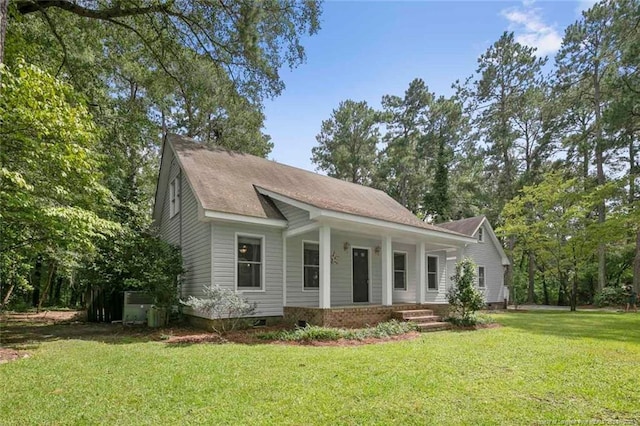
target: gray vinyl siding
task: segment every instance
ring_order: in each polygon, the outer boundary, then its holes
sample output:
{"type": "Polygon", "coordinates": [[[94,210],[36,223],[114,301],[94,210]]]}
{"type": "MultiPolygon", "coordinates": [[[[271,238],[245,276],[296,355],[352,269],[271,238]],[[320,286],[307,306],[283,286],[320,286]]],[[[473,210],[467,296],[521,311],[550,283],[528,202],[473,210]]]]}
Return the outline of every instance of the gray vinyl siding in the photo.
{"type": "MultiPolygon", "coordinates": [[[[377,239],[351,235],[344,232],[331,230],[331,254],[335,253],[338,262],[331,265],[331,307],[353,305],[352,262],[352,247],[369,248],[370,275],[369,279],[370,285],[370,304],[382,304],[382,276],[381,253],[375,254],[375,248],[381,246],[382,241],[377,239]],[[344,250],[345,242],[349,242],[350,248],[344,250]]],[[[303,284],[302,247],[303,241],[318,241],[318,231],[313,231],[287,239],[287,306],[310,306],[317,307],[319,303],[319,294],[317,290],[303,290],[303,284]]],[[[393,243],[393,250],[407,251],[408,259],[408,291],[393,291],[393,301],[415,303],[416,274],[415,257],[415,246],[393,243]]]]}
{"type": "Polygon", "coordinates": [[[394,287],[393,294],[393,303],[416,303],[417,272],[416,261],[416,246],[407,244],[393,243],[393,250],[396,251],[406,252],[407,260],[407,290],[396,290],[394,287]]]}
{"type": "Polygon", "coordinates": [[[337,264],[331,264],[331,306],[338,306],[353,305],[352,266],[352,248],[369,248],[370,275],[369,279],[370,285],[370,298],[369,303],[374,304],[382,304],[382,299],[381,280],[382,276],[381,269],[381,254],[375,254],[375,247],[380,246],[382,241],[358,236],[350,236],[349,234],[337,232],[332,232],[331,237],[331,253],[335,252],[337,256],[337,264]],[[347,242],[352,246],[348,250],[344,251],[344,243],[347,242]]]}
{"type": "Polygon", "coordinates": [[[294,306],[315,307],[319,306],[319,291],[316,289],[303,290],[303,241],[309,241],[318,242],[318,231],[312,231],[307,233],[293,237],[287,239],[287,300],[287,306],[294,306]]]}
{"type": "Polygon", "coordinates": [[[201,295],[203,286],[211,284],[210,230],[209,225],[198,220],[198,204],[184,174],[180,172],[180,168],[171,151],[166,152],[172,157],[168,159],[170,165],[168,179],[160,189],[164,193],[158,198],[162,201],[161,217],[159,223],[160,235],[169,243],[180,246],[183,259],[183,265],[186,271],[182,276],[182,282],[180,290],[180,297],[185,298],[189,295],[201,295]],[[170,182],[177,177],[180,181],[180,211],[170,218],[170,199],[169,192],[170,182]]]}
{"type": "Polygon", "coordinates": [[[309,218],[309,212],[290,205],[286,203],[277,200],[273,200],[276,206],[280,211],[286,218],[288,222],[288,229],[292,229],[300,227],[308,224],[312,222],[309,218]]]}
{"type": "Polygon", "coordinates": [[[190,187],[183,173],[181,184],[182,191],[181,198],[181,207],[180,211],[175,217],[182,216],[182,249],[183,261],[186,272],[183,276],[181,296],[184,298],[188,295],[197,295],[202,294],[202,290],[204,286],[209,286],[211,282],[211,238],[210,225],[198,219],[198,204],[193,192],[190,187]]]}
{"type": "Polygon", "coordinates": [[[446,298],[448,275],[446,258],[448,254],[444,251],[438,251],[436,252],[427,252],[425,256],[430,257],[437,257],[438,261],[437,268],[437,278],[438,288],[435,290],[428,289],[428,268],[427,259],[425,259],[425,299],[426,303],[447,303],[447,296],[446,298]]]}
{"type": "Polygon", "coordinates": [[[166,155],[171,155],[172,158],[170,164],[169,179],[161,190],[165,193],[163,197],[161,197],[163,203],[161,217],[159,224],[160,235],[171,244],[180,245],[180,234],[179,236],[181,212],[170,218],[170,204],[169,189],[170,183],[180,172],[180,168],[172,154],[169,150],[166,155]]]}
{"type": "Polygon", "coordinates": [[[241,291],[242,295],[251,302],[257,302],[257,310],[254,316],[278,316],[283,315],[283,281],[282,232],[280,228],[218,222],[214,222],[211,226],[213,252],[211,257],[213,261],[213,283],[227,289],[236,290],[236,284],[235,279],[237,266],[235,253],[236,247],[236,233],[243,234],[264,236],[264,258],[262,262],[264,273],[263,291],[241,291]]]}
{"type": "MultiPolygon", "coordinates": [[[[490,236],[490,231],[483,223],[484,233],[484,241],[469,245],[465,250],[465,255],[473,260],[477,265],[485,267],[485,279],[486,287],[483,291],[485,298],[485,302],[498,302],[502,300],[503,274],[503,267],[501,263],[501,256],[494,244],[490,236]]],[[[473,235],[477,239],[477,233],[473,235]]]]}

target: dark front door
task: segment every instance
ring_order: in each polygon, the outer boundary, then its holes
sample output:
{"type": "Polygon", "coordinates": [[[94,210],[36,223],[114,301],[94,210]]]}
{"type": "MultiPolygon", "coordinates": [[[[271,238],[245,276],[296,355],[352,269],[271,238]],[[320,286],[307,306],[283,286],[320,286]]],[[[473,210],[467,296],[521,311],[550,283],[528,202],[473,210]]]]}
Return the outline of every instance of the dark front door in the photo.
{"type": "Polygon", "coordinates": [[[352,276],[353,284],[353,302],[369,302],[369,262],[368,255],[369,253],[367,249],[352,248],[352,262],[353,272],[352,276]]]}

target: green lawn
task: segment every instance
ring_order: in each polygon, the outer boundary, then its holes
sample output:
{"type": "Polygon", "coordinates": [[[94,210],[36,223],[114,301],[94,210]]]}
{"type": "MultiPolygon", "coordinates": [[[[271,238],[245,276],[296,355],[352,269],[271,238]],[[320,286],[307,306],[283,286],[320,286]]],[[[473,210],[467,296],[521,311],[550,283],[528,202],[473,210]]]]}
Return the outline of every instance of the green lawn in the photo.
{"type": "Polygon", "coordinates": [[[30,358],[0,365],[0,424],[316,424],[559,424],[636,424],[640,419],[640,314],[604,313],[535,312],[498,314],[493,317],[504,327],[470,332],[443,332],[424,334],[418,340],[353,347],[315,347],[272,345],[207,344],[173,347],[161,342],[131,341],[111,343],[88,340],[56,340],[39,344],[30,358]]]}

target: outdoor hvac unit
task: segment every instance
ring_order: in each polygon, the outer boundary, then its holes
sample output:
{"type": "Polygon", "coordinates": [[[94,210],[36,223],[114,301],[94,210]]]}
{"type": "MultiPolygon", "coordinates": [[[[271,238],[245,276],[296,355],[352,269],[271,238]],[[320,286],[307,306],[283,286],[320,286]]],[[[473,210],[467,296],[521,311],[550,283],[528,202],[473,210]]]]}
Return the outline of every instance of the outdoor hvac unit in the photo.
{"type": "Polygon", "coordinates": [[[153,304],[153,297],[147,293],[139,291],[125,291],[124,294],[123,321],[124,324],[141,324],[147,322],[147,312],[153,304]]]}

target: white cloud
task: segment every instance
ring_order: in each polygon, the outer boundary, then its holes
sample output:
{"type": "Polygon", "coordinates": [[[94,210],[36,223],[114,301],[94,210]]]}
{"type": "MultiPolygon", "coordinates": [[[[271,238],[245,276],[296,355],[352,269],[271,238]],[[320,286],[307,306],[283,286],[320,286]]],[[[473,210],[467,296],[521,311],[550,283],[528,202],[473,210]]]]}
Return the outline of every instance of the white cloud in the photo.
{"type": "Polygon", "coordinates": [[[562,41],[562,36],[555,27],[544,22],[541,15],[540,9],[534,7],[534,1],[530,0],[524,0],[522,7],[512,7],[501,11],[501,15],[509,22],[509,30],[513,31],[515,35],[515,40],[520,43],[537,49],[537,56],[543,56],[554,53],[560,48],[562,41]]]}

